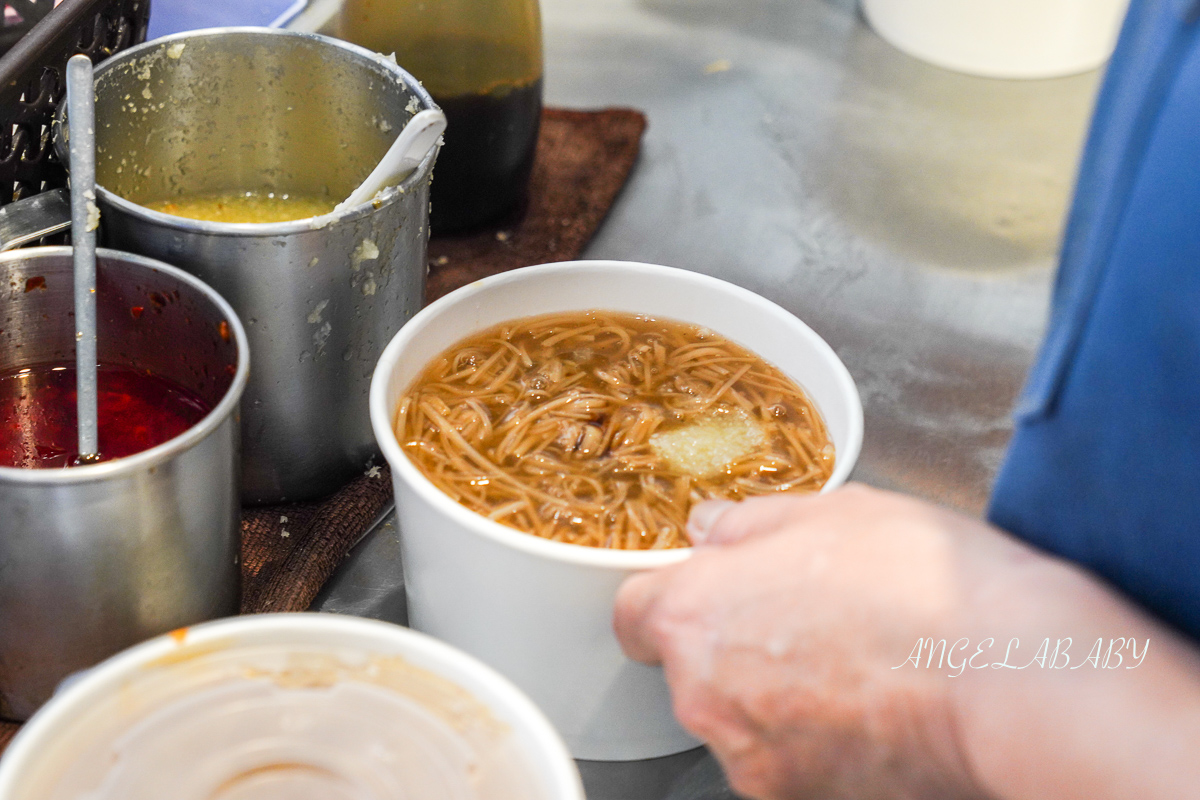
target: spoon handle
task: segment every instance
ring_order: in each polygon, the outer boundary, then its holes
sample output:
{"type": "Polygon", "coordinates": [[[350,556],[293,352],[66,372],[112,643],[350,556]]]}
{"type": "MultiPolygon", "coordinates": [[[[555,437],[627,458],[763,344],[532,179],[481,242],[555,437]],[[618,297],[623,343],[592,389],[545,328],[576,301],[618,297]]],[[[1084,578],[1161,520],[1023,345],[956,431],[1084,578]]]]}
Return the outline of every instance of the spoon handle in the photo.
{"type": "Polygon", "coordinates": [[[434,146],[446,127],[446,118],[441,110],[427,109],[416,113],[406,124],[376,167],[349,197],[337,206],[337,210],[349,208],[368,202],[382,189],[400,183],[411,171],[417,167],[434,146]]]}
{"type": "Polygon", "coordinates": [[[92,63],[86,55],[75,55],[67,63],[67,88],[70,129],[69,143],[76,341],[78,445],[81,462],[95,460],[99,454],[98,439],[97,334],[96,327],[96,226],[99,218],[95,201],[94,96],[92,63]]]}

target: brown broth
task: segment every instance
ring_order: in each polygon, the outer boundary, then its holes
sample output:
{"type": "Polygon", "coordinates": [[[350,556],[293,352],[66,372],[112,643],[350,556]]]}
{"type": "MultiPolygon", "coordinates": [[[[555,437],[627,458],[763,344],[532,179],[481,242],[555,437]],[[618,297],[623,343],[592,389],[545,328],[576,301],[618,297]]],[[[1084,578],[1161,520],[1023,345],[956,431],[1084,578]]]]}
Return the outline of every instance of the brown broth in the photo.
{"type": "Polygon", "coordinates": [[[513,528],[562,542],[625,549],[687,547],[685,522],[692,503],[788,491],[816,492],[833,471],[834,451],[819,413],[797,385],[767,362],[716,333],[676,321],[603,311],[588,311],[512,320],[459,342],[435,358],[401,398],[394,427],[403,450],[420,471],[443,492],[470,509],[513,528]]]}
{"type": "Polygon", "coordinates": [[[430,224],[434,234],[453,233],[471,229],[498,218],[518,205],[525,197],[535,153],[541,112],[542,83],[540,79],[526,85],[505,86],[488,93],[448,96],[435,94],[434,98],[446,115],[448,122],[444,145],[438,156],[436,178],[431,185],[430,224]]]}

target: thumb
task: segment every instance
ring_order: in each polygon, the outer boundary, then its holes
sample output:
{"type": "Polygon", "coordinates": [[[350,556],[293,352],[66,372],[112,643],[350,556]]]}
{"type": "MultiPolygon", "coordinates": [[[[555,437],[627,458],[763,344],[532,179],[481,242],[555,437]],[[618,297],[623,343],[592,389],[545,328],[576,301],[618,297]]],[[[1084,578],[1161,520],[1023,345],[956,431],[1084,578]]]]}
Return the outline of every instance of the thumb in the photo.
{"type": "Polygon", "coordinates": [[[619,643],[626,654],[634,660],[653,665],[661,662],[661,652],[659,642],[652,624],[652,613],[664,588],[663,570],[653,570],[636,574],[626,579],[619,588],[614,604],[613,629],[619,643]]]}

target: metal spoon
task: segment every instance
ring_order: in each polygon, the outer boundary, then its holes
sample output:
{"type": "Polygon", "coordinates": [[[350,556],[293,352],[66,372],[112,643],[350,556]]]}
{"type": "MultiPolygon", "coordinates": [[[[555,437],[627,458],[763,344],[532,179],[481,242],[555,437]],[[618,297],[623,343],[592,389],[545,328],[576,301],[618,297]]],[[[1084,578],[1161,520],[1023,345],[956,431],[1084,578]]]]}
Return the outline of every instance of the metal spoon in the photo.
{"type": "Polygon", "coordinates": [[[76,364],[79,461],[84,463],[99,461],[98,432],[98,399],[96,307],[96,236],[99,214],[95,201],[95,139],[93,65],[86,55],[75,55],[68,61],[66,73],[68,111],[72,129],[69,141],[75,318],[77,330],[76,364]]]}
{"type": "Polygon", "coordinates": [[[376,167],[360,185],[347,199],[335,207],[335,213],[368,202],[382,189],[400,182],[420,164],[446,128],[446,117],[440,110],[427,109],[417,113],[410,119],[376,167]]]}

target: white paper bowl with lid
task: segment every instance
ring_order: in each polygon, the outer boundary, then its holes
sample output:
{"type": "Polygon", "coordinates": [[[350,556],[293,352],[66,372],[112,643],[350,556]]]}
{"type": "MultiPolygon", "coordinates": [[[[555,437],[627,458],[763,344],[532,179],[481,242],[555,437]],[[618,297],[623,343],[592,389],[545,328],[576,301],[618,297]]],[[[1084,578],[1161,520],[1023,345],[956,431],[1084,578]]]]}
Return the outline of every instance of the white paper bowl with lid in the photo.
{"type": "Polygon", "coordinates": [[[564,745],[542,713],[506,679],[471,657],[425,635],[388,623],[330,614],[269,614],[227,619],[180,630],[126,650],[85,673],[66,686],[25,725],[0,761],[0,798],[12,800],[397,800],[584,800],[580,777],[564,745]]]}
{"type": "Polygon", "coordinates": [[[835,470],[824,491],[843,484],[857,459],[862,440],[862,407],[854,382],[837,355],[815,332],[780,306],[733,284],[681,269],[632,262],[576,261],[530,267],[479,280],[434,302],[405,325],[384,351],[371,382],[370,413],[376,437],[392,469],[401,534],[401,547],[410,625],[465,650],[499,670],[531,696],[553,722],[576,758],[594,760],[635,760],[681,752],[699,744],[676,722],[662,669],[633,662],[623,655],[612,631],[613,600],[622,581],[633,573],[677,563],[689,557],[689,549],[646,551],[607,550],[545,540],[496,523],[458,504],[428,481],[404,455],[392,430],[400,397],[432,359],[463,338],[508,320],[562,311],[600,309],[669,318],[710,328],[765,358],[802,386],[822,414],[835,447],[835,470]]]}

